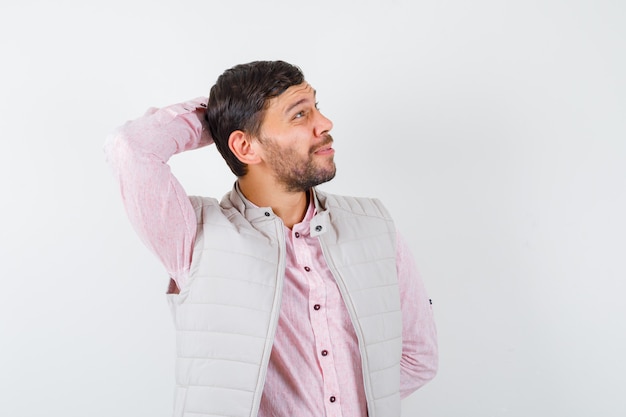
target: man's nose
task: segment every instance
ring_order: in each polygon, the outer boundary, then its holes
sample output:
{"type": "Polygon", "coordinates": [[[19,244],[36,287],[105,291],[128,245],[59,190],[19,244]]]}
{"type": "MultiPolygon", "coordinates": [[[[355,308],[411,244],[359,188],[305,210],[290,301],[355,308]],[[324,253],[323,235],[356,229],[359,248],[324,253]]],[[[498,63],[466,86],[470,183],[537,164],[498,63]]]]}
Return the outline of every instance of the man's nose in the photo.
{"type": "Polygon", "coordinates": [[[333,125],[332,121],[326,117],[320,112],[318,110],[317,118],[315,126],[315,135],[318,136],[328,132],[332,129],[333,125]]]}

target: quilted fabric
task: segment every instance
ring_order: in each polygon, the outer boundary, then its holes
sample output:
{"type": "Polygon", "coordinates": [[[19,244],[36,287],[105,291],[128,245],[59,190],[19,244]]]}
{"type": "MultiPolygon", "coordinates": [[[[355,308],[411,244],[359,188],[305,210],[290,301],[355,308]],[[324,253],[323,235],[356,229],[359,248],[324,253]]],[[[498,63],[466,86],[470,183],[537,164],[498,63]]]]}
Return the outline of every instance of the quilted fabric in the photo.
{"type": "MultiPolygon", "coordinates": [[[[199,223],[189,280],[178,294],[168,294],[177,332],[177,358],[175,404],[174,417],[255,417],[258,411],[278,318],[285,265],[285,248],[282,222],[269,208],[246,207],[237,191],[233,190],[219,202],[212,198],[190,197],[199,223]]],[[[402,323],[395,260],[395,227],[379,200],[328,195],[316,191],[317,214],[311,222],[312,233],[319,237],[326,260],[337,282],[355,327],[360,347],[369,417],[395,417],[400,415],[399,385],[402,323]]]]}

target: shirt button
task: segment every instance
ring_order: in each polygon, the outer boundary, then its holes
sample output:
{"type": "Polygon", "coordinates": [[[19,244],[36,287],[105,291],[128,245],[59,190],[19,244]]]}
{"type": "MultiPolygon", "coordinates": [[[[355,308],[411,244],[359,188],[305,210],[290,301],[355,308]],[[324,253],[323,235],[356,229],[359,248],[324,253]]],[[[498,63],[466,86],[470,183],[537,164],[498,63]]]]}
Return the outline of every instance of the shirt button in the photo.
{"type": "Polygon", "coordinates": [[[326,350],[322,350],[321,352],[322,356],[326,356],[328,355],[328,351],[326,350]]]}
{"type": "Polygon", "coordinates": [[[315,304],[314,306],[314,310],[318,310],[322,307],[318,304],[315,304]]]}
{"type": "Polygon", "coordinates": [[[270,215],[270,213],[266,211],[265,213],[264,213],[266,217],[269,217],[270,215]]]}
{"type": "Polygon", "coordinates": [[[295,232],[295,237],[298,238],[300,237],[300,233],[299,232],[295,232]]]}
{"type": "Polygon", "coordinates": [[[316,231],[320,232],[322,230],[322,226],[321,225],[317,225],[315,228],[316,231]]]}
{"type": "Polygon", "coordinates": [[[330,399],[329,399],[331,403],[334,403],[336,401],[336,397],[335,396],[331,396],[330,399]]]}
{"type": "Polygon", "coordinates": [[[310,267],[306,266],[304,268],[305,271],[309,272],[311,270],[310,267]]]}

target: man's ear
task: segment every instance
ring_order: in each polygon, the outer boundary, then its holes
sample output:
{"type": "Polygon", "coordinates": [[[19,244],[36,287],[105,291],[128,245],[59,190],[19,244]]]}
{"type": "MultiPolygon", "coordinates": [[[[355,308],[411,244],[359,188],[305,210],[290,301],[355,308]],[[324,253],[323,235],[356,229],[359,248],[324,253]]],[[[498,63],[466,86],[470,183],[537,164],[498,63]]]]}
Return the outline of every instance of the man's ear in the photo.
{"type": "Polygon", "coordinates": [[[244,132],[240,130],[236,130],[231,133],[229,137],[228,144],[230,149],[241,162],[248,165],[260,163],[261,159],[256,151],[256,147],[254,145],[254,139],[244,132]]]}

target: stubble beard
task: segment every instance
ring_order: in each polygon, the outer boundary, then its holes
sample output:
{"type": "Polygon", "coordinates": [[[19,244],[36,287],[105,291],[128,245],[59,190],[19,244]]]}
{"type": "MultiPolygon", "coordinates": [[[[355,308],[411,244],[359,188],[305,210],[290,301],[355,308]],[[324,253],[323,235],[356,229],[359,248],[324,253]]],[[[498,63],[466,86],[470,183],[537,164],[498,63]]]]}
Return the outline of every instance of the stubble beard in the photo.
{"type": "Polygon", "coordinates": [[[331,180],[335,177],[336,171],[336,167],[331,155],[327,157],[332,159],[322,167],[314,161],[314,152],[321,147],[333,142],[332,135],[326,135],[323,141],[315,146],[309,149],[308,157],[304,158],[298,156],[295,150],[291,148],[280,149],[272,139],[268,138],[263,139],[267,154],[267,162],[271,164],[273,168],[275,177],[285,188],[286,191],[291,192],[307,191],[313,187],[331,180]]]}

